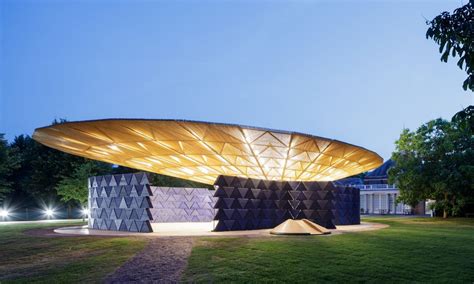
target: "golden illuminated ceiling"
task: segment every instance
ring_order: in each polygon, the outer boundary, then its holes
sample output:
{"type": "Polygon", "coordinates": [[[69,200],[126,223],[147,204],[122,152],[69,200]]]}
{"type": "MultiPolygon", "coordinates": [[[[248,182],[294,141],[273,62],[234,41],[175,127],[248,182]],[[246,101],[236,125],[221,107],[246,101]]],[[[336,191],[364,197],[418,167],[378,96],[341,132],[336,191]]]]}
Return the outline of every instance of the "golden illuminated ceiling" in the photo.
{"type": "Polygon", "coordinates": [[[342,178],[375,168],[382,164],[382,158],[375,153],[366,149],[335,140],[296,133],[235,125],[175,120],[110,119],[102,120],[64,123],[37,129],[32,138],[45,145],[72,154],[88,158],[138,169],[210,184],[220,175],[227,175],[272,180],[301,181],[328,181],[342,178]]]}

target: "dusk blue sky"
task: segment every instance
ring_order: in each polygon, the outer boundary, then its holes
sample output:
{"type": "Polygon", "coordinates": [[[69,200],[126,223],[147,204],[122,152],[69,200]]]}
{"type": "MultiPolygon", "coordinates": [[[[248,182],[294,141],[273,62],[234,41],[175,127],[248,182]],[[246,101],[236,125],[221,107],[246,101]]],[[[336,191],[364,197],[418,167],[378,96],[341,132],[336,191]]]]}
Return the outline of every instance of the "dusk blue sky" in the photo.
{"type": "Polygon", "coordinates": [[[395,141],[404,126],[413,129],[431,119],[441,117],[449,119],[456,112],[473,103],[474,94],[461,90],[466,75],[451,58],[448,64],[439,62],[438,46],[432,41],[425,39],[425,18],[430,19],[445,10],[451,11],[462,5],[462,1],[146,1],[17,1],[1,0],[0,5],[1,12],[0,101],[0,129],[11,142],[16,135],[25,134],[31,135],[35,128],[47,125],[55,118],[65,118],[70,121],[109,118],[170,118],[232,123],[297,131],[341,140],[374,150],[386,159],[390,157],[395,141]]]}

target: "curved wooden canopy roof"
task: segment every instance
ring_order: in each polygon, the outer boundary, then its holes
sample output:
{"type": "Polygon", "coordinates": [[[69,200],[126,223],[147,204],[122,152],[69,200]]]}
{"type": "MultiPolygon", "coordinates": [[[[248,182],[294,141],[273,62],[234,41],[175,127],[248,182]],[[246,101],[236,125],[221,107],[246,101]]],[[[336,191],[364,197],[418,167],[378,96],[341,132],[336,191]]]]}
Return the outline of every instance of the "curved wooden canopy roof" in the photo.
{"type": "Polygon", "coordinates": [[[218,175],[225,175],[284,181],[327,181],[339,179],[372,169],[381,165],[383,160],[379,155],[366,149],[339,141],[305,134],[237,125],[178,120],[114,119],[63,123],[36,129],[33,135],[35,140],[49,147],[68,153],[92,159],[209,184],[213,184],[218,175]]]}

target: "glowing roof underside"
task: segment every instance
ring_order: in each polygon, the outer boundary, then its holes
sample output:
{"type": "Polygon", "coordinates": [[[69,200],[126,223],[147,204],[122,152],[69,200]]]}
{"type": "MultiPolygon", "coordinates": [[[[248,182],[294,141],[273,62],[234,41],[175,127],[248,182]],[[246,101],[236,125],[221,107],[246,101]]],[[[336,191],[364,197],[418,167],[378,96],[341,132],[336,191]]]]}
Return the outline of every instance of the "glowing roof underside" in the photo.
{"type": "Polygon", "coordinates": [[[339,179],[378,167],[382,162],[382,158],[375,153],[366,149],[338,141],[304,134],[234,125],[188,121],[166,120],[141,120],[113,119],[103,120],[65,123],[37,129],[33,135],[35,140],[47,146],[72,154],[92,159],[209,184],[213,184],[218,175],[227,175],[272,180],[301,181],[326,181],[339,179]]]}

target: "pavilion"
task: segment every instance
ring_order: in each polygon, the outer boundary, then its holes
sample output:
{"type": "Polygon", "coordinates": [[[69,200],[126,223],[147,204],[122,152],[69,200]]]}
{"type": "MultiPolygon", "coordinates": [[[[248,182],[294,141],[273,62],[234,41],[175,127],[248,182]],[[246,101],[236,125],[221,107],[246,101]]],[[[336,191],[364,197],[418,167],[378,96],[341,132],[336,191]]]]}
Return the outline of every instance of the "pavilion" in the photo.
{"type": "Polygon", "coordinates": [[[91,211],[89,226],[96,229],[147,232],[152,231],[154,222],[198,222],[216,220],[215,231],[267,228],[275,227],[288,219],[308,219],[329,229],[337,224],[356,224],[360,223],[359,188],[335,185],[332,181],[355,175],[376,168],[382,164],[382,158],[370,150],[340,141],[301,133],[229,124],[179,120],[106,119],[57,124],[36,129],[33,138],[44,145],[75,155],[150,172],[191,180],[215,186],[216,190],[155,187],[149,184],[147,175],[141,173],[115,176],[93,177],[89,179],[89,204],[91,211]]]}

